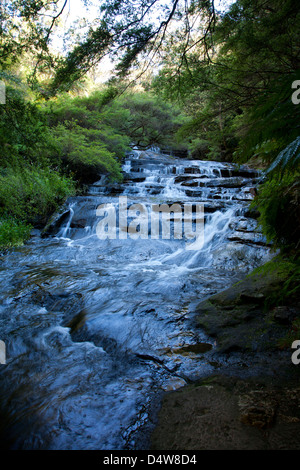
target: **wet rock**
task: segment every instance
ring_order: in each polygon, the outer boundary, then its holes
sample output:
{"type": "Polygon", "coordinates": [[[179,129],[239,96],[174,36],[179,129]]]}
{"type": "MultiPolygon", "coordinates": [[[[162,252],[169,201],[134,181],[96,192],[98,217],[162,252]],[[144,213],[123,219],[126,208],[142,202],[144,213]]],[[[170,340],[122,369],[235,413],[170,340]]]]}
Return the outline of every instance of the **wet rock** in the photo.
{"type": "Polygon", "coordinates": [[[217,350],[222,353],[232,351],[269,351],[278,349],[278,339],[283,337],[287,331],[283,329],[282,324],[270,321],[272,314],[269,310],[264,308],[265,299],[281,288],[284,281],[284,277],[281,272],[273,271],[263,275],[257,274],[249,276],[242,281],[200,303],[196,308],[197,321],[199,326],[205,330],[207,334],[217,339],[217,350]]]}
{"type": "Polygon", "coordinates": [[[300,429],[300,391],[293,381],[287,382],[282,378],[276,386],[263,377],[254,377],[250,379],[242,379],[217,375],[202,380],[194,384],[185,386],[177,390],[166,393],[163,399],[161,408],[158,414],[158,423],[151,436],[151,450],[158,450],[168,449],[173,450],[273,450],[286,449],[295,450],[300,448],[298,436],[300,429]]]}
{"type": "Polygon", "coordinates": [[[50,236],[57,232],[59,228],[70,216],[70,209],[66,210],[63,210],[63,211],[59,213],[55,213],[50,219],[44,228],[41,232],[41,237],[45,237],[50,236]]]}
{"type": "Polygon", "coordinates": [[[186,345],[180,348],[174,349],[173,348],[172,353],[186,355],[191,353],[196,354],[204,353],[211,350],[213,346],[209,343],[200,342],[200,343],[186,345]]]}
{"type": "Polygon", "coordinates": [[[119,194],[123,192],[124,188],[125,187],[120,184],[119,184],[115,183],[117,184],[112,184],[107,186],[106,188],[108,193],[113,195],[114,194],[119,194]]]}
{"type": "Polygon", "coordinates": [[[240,243],[251,244],[263,246],[271,246],[271,244],[267,243],[266,239],[262,234],[254,232],[248,232],[236,231],[228,236],[228,240],[232,241],[236,241],[240,243]]]}
{"type": "Polygon", "coordinates": [[[219,202],[205,202],[204,207],[204,211],[207,213],[213,213],[213,212],[222,210],[224,207],[224,206],[223,202],[217,203],[219,202]]]}
{"type": "Polygon", "coordinates": [[[127,183],[128,182],[136,182],[134,183],[144,182],[146,179],[146,177],[142,177],[139,175],[132,175],[132,174],[124,177],[123,181],[127,183]]]}
{"type": "Polygon", "coordinates": [[[83,308],[78,314],[73,317],[68,321],[65,321],[65,326],[71,329],[70,330],[71,335],[75,334],[74,333],[79,331],[85,325],[86,319],[86,312],[83,308]]]}
{"type": "Polygon", "coordinates": [[[200,169],[197,167],[185,167],[184,169],[184,173],[187,174],[200,174],[200,169]]]}
{"type": "Polygon", "coordinates": [[[222,168],[221,171],[221,175],[224,177],[234,177],[236,176],[250,178],[255,178],[259,177],[261,173],[257,170],[252,169],[243,167],[239,168],[222,168]]]}
{"type": "Polygon", "coordinates": [[[33,229],[30,234],[30,237],[33,238],[39,238],[41,235],[41,230],[37,229],[33,229]]]}
{"type": "Polygon", "coordinates": [[[251,208],[247,208],[244,212],[244,214],[243,215],[248,218],[257,219],[259,218],[260,214],[258,210],[251,208]]]}
{"type": "Polygon", "coordinates": [[[254,220],[249,219],[242,217],[235,222],[236,223],[231,224],[231,228],[235,229],[238,232],[253,232],[257,227],[257,222],[254,220]]]}
{"type": "Polygon", "coordinates": [[[175,450],[228,450],[253,448],[258,449],[264,449],[265,443],[259,430],[255,430],[242,424],[239,418],[239,412],[237,404],[237,398],[233,393],[229,386],[225,386],[221,383],[213,383],[204,381],[200,384],[187,386],[165,395],[159,415],[158,425],[151,436],[151,450],[158,450],[166,449],[175,450]]]}
{"type": "MultiPolygon", "coordinates": [[[[12,341],[16,359],[9,364],[10,373],[2,375],[8,386],[2,395],[20,418],[20,425],[16,425],[17,441],[27,448],[56,448],[97,448],[101,447],[128,448],[128,441],[123,441],[123,430],[132,428],[136,413],[144,411],[148,399],[162,389],[173,390],[214,367],[218,367],[214,348],[208,343],[196,343],[199,337],[195,330],[191,310],[184,310],[191,300],[196,302],[221,289],[239,273],[242,262],[252,267],[252,247],[226,242],[227,224],[245,205],[231,200],[235,195],[245,193],[236,186],[244,183],[242,177],[219,178],[222,164],[186,162],[179,162],[146,152],[144,161],[132,161],[131,184],[96,185],[87,189],[94,194],[70,197],[70,211],[64,206],[65,215],[60,214],[57,228],[74,230],[55,232],[65,234],[73,240],[60,239],[43,241],[40,245],[21,250],[23,256],[9,258],[1,289],[12,305],[2,306],[1,313],[7,337],[12,329],[16,341],[12,341]],[[163,242],[152,240],[125,243],[114,240],[100,242],[91,236],[98,204],[108,201],[118,205],[117,197],[125,188],[130,203],[139,201],[140,196],[150,204],[149,193],[153,190],[167,189],[166,194],[153,200],[181,198],[182,194],[173,184],[175,175],[188,177],[180,182],[191,182],[191,204],[199,202],[198,196],[208,198],[215,194],[225,200],[206,204],[205,213],[228,208],[224,213],[225,227],[208,253],[188,253],[184,250],[177,255],[177,247],[171,240],[163,242]],[[194,183],[202,181],[203,186],[192,191],[194,183]],[[30,441],[24,435],[23,428],[30,430],[30,441]],[[32,415],[36,424],[34,428],[29,421],[32,415]],[[43,345],[42,357],[36,345],[43,345]],[[154,186],[160,177],[162,187],[154,186]],[[42,444],[35,444],[36,435],[42,444]],[[163,346],[170,351],[160,352],[163,346]],[[224,191],[221,184],[228,185],[224,191]]],[[[230,388],[205,384],[195,395],[197,403],[184,396],[183,413],[179,415],[181,404],[174,406],[174,417],[179,430],[183,423],[187,427],[177,434],[176,427],[167,423],[171,442],[180,447],[194,439],[196,448],[215,445],[226,446],[248,445],[254,426],[248,426],[244,435],[236,395],[230,388]]],[[[240,295],[230,297],[220,305],[211,300],[212,316],[210,328],[216,328],[217,344],[226,351],[261,347],[260,338],[263,322],[255,330],[256,320],[262,316],[262,304],[255,291],[246,302],[245,294],[249,295],[249,284],[240,295]]],[[[208,225],[215,231],[214,218],[209,216],[208,225]]],[[[188,199],[183,197],[181,207],[188,199]]]]}
{"type": "Polygon", "coordinates": [[[164,361],[157,356],[156,356],[149,354],[140,353],[136,353],[136,357],[137,357],[144,360],[148,361],[148,360],[156,362],[159,364],[163,364],[164,361]]]}
{"type": "Polygon", "coordinates": [[[195,190],[186,190],[185,192],[187,196],[192,197],[197,197],[201,198],[203,194],[203,191],[195,190]]]}
{"type": "Polygon", "coordinates": [[[232,175],[231,169],[227,168],[222,168],[220,171],[222,177],[231,177],[232,175]]]}
{"type": "Polygon", "coordinates": [[[199,182],[199,185],[203,187],[209,187],[216,188],[214,187],[231,188],[239,188],[245,186],[249,182],[243,178],[239,177],[234,177],[236,178],[225,179],[227,178],[219,178],[211,179],[207,181],[203,181],[199,182]]]}
{"type": "Polygon", "coordinates": [[[160,194],[161,190],[160,188],[152,188],[151,187],[150,192],[151,195],[155,195],[160,194]]]}
{"type": "Polygon", "coordinates": [[[258,193],[256,188],[254,187],[253,187],[249,189],[249,191],[254,198],[257,194],[258,193]]]}
{"type": "Polygon", "coordinates": [[[269,427],[274,424],[276,413],[277,408],[278,404],[274,396],[271,392],[266,392],[258,390],[254,390],[256,391],[251,391],[247,394],[240,396],[238,403],[240,414],[240,418],[241,422],[247,425],[254,426],[260,429],[265,429],[269,427]]]}
{"type": "Polygon", "coordinates": [[[244,167],[240,167],[242,168],[232,170],[232,176],[238,176],[246,178],[256,178],[261,176],[261,175],[260,171],[244,167]]]}
{"type": "Polygon", "coordinates": [[[198,187],[199,185],[199,181],[197,180],[189,180],[191,181],[186,181],[184,184],[184,186],[191,187],[198,187]]]}
{"type": "Polygon", "coordinates": [[[241,300],[246,303],[258,304],[262,304],[265,300],[265,294],[262,292],[243,292],[240,297],[241,300]]]}
{"type": "Polygon", "coordinates": [[[167,392],[169,391],[176,390],[186,385],[186,381],[182,378],[178,377],[173,377],[165,381],[161,387],[162,389],[163,390],[167,392]]]}
{"type": "Polygon", "coordinates": [[[85,219],[80,219],[78,220],[72,220],[72,221],[70,225],[71,228],[85,228],[87,225],[87,220],[85,219]]]}
{"type": "Polygon", "coordinates": [[[192,183],[196,181],[197,181],[197,185],[200,178],[206,178],[206,175],[200,175],[202,174],[197,175],[197,179],[190,176],[192,175],[188,174],[182,174],[184,175],[180,175],[176,176],[174,180],[175,184],[184,183],[184,185],[189,185],[190,181],[192,183]]]}
{"type": "Polygon", "coordinates": [[[275,321],[281,324],[290,324],[293,319],[300,314],[300,311],[296,308],[285,306],[276,306],[272,311],[273,317],[275,321]]]}

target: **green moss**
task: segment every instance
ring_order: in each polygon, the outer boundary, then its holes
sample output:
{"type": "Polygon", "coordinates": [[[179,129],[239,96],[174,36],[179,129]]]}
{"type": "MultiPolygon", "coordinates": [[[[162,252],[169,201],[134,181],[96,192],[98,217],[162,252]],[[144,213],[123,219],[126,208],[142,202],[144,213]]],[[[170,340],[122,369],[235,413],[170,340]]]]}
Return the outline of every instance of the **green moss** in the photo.
{"type": "Polygon", "coordinates": [[[260,267],[256,268],[253,272],[248,275],[249,278],[263,278],[267,276],[277,281],[278,286],[266,294],[264,306],[266,310],[275,306],[284,305],[288,305],[297,302],[300,296],[300,261],[299,257],[287,257],[281,254],[279,254],[270,261],[260,267]]]}

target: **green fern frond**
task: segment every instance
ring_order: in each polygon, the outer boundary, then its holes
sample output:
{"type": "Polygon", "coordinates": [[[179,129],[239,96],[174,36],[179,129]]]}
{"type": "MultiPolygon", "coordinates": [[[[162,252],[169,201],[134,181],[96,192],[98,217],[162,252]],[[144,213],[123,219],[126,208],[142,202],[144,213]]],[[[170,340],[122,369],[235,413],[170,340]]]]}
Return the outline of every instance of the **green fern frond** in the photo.
{"type": "Polygon", "coordinates": [[[283,171],[288,167],[294,169],[299,162],[300,156],[300,136],[299,136],[280,152],[276,158],[268,168],[265,172],[266,175],[274,171],[275,169],[283,171]]]}

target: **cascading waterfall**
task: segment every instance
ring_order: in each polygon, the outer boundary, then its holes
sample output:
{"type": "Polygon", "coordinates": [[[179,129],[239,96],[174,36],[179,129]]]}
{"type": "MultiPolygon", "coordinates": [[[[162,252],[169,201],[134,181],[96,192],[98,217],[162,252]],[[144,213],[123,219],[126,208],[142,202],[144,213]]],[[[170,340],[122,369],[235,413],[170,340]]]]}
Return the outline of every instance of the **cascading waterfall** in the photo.
{"type": "MultiPolygon", "coordinates": [[[[134,150],[123,165],[124,182],[106,184],[104,177],[90,187],[86,195],[71,198],[43,237],[33,237],[30,242],[3,257],[1,264],[1,299],[0,312],[1,340],[6,341],[7,363],[0,371],[1,380],[0,395],[1,411],[6,427],[5,431],[10,448],[17,449],[137,449],[145,446],[151,408],[163,390],[174,389],[215,369],[226,364],[227,359],[214,356],[214,342],[196,327],[193,309],[195,303],[227,287],[268,258],[269,250],[257,228],[256,221],[247,214],[251,192],[259,177],[257,172],[225,163],[182,160],[162,155],[155,149],[145,152],[134,150]],[[170,237],[152,236],[150,224],[154,208],[163,204],[191,209],[200,204],[204,206],[204,239],[197,249],[188,249],[185,238],[175,238],[175,222],[170,216],[170,237]],[[121,203],[127,219],[127,227],[108,227],[107,238],[99,239],[99,221],[109,214],[110,220],[120,222],[121,203]],[[144,236],[132,237],[128,227],[138,218],[140,226],[146,223],[144,236]],[[189,347],[200,344],[199,353],[189,347]],[[99,207],[104,208],[99,217],[99,207]]],[[[190,209],[191,224],[195,224],[195,213],[190,209]]]]}
{"type": "Polygon", "coordinates": [[[67,221],[66,225],[61,227],[57,235],[59,237],[64,238],[68,238],[67,236],[70,230],[70,228],[74,212],[75,203],[71,203],[69,206],[68,211],[69,209],[69,217],[67,221]]]}

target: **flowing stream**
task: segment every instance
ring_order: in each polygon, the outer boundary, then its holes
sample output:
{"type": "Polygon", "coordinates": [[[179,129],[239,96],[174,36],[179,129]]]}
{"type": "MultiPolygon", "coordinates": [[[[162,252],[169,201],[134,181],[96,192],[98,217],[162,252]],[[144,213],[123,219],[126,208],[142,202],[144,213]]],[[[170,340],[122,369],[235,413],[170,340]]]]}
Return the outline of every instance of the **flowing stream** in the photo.
{"type": "Polygon", "coordinates": [[[90,187],[87,194],[70,198],[48,229],[46,236],[35,235],[22,247],[15,249],[1,258],[0,265],[1,284],[0,337],[6,344],[6,365],[0,365],[0,401],[1,431],[10,449],[137,449],[147,445],[143,439],[151,425],[151,411],[164,391],[175,389],[194,379],[201,378],[232,359],[214,356],[215,342],[196,327],[195,306],[203,299],[230,286],[269,257],[269,249],[248,210],[252,189],[260,176],[257,172],[225,163],[184,160],[162,155],[155,149],[147,152],[132,151],[123,165],[124,177],[122,184],[106,184],[104,177],[90,187]],[[204,208],[201,244],[190,249],[186,239],[175,236],[175,221],[170,219],[170,235],[163,237],[161,221],[159,232],[151,231],[150,222],[156,206],[164,204],[186,209],[192,227],[196,227],[195,208],[201,204],[204,208]],[[105,220],[104,213],[117,223],[105,237],[99,237],[99,222],[105,220]],[[120,208],[123,203],[128,225],[144,231],[142,235],[132,235],[120,223],[120,208]],[[105,209],[100,215],[99,206],[105,209]]]}

